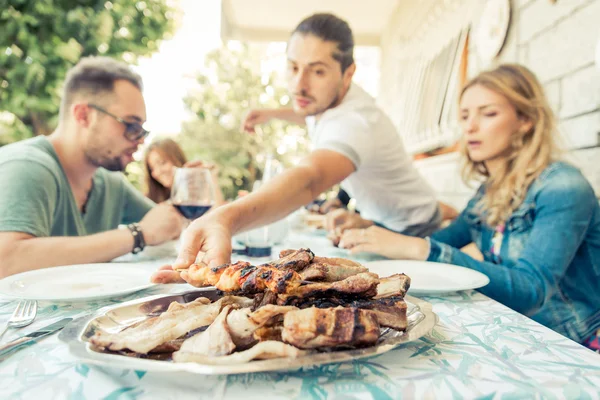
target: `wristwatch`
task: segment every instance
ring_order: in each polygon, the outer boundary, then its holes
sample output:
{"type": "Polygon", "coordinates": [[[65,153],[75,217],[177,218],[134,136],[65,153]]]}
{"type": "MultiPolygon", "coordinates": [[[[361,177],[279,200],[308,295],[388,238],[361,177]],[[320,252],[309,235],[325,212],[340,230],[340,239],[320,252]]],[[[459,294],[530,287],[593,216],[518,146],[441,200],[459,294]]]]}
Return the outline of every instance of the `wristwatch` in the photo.
{"type": "Polygon", "coordinates": [[[133,248],[131,252],[132,254],[136,254],[140,252],[145,248],[146,244],[142,231],[138,223],[132,223],[127,225],[127,227],[131,233],[134,239],[134,243],[133,248]]]}

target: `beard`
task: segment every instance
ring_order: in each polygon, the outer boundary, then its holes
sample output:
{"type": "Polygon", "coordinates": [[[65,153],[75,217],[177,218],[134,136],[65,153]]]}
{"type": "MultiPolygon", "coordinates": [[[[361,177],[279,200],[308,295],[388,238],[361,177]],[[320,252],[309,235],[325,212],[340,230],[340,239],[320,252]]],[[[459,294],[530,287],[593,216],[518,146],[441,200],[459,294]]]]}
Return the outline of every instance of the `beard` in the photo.
{"type": "Polygon", "coordinates": [[[125,170],[126,165],[123,165],[123,162],[121,160],[121,156],[114,156],[110,157],[105,155],[101,155],[96,152],[92,150],[86,150],[85,155],[88,161],[91,164],[97,167],[101,167],[113,172],[116,171],[121,172],[125,170]]]}
{"type": "MultiPolygon", "coordinates": [[[[340,86],[336,92],[332,100],[328,102],[326,106],[319,106],[317,103],[314,110],[307,110],[297,109],[294,107],[296,112],[301,115],[304,114],[304,116],[314,116],[319,115],[332,108],[338,105],[340,101],[340,94],[342,90],[340,86]]],[[[293,96],[300,96],[310,100],[314,103],[316,99],[308,94],[304,89],[298,93],[293,93],[293,96]]]]}
{"type": "Polygon", "coordinates": [[[111,171],[124,171],[127,164],[124,162],[123,157],[127,152],[132,152],[132,149],[128,149],[120,153],[115,153],[113,148],[110,147],[97,142],[91,142],[84,150],[84,154],[88,162],[95,167],[101,167],[111,171]]]}

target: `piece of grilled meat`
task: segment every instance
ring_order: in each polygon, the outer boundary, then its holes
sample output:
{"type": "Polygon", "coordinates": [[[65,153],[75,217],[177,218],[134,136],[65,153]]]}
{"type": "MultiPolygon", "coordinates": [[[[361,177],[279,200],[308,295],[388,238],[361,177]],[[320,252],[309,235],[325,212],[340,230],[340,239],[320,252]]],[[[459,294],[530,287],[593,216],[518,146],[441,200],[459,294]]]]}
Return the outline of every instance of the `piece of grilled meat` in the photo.
{"type": "Polygon", "coordinates": [[[379,279],[379,284],[377,288],[377,295],[374,297],[377,299],[381,298],[394,297],[404,297],[410,286],[411,281],[410,277],[404,274],[396,274],[379,279]]]}
{"type": "Polygon", "coordinates": [[[319,295],[323,297],[335,296],[339,294],[354,295],[358,297],[371,298],[377,294],[377,287],[379,283],[379,277],[375,274],[366,272],[351,276],[341,281],[336,282],[316,283],[300,286],[293,290],[287,292],[278,296],[278,304],[283,305],[289,305],[294,299],[314,296],[319,295]]]}
{"type": "Polygon", "coordinates": [[[301,349],[332,348],[330,347],[350,346],[355,347],[372,345],[377,342],[380,334],[380,328],[374,313],[368,310],[341,307],[322,309],[313,307],[302,310],[289,312],[285,314],[281,336],[283,341],[301,349]]]}
{"type": "Polygon", "coordinates": [[[368,271],[366,267],[362,266],[340,265],[330,264],[326,262],[314,262],[298,273],[306,281],[317,281],[334,282],[343,280],[351,276],[368,271]]]}
{"type": "Polygon", "coordinates": [[[182,277],[190,284],[197,287],[215,286],[218,289],[224,292],[241,292],[249,294],[254,293],[261,292],[268,289],[275,293],[284,293],[292,291],[301,284],[302,278],[294,271],[290,269],[281,269],[267,265],[256,267],[247,262],[240,261],[234,264],[227,264],[220,266],[211,268],[205,264],[194,264],[187,270],[181,272],[182,277]]]}
{"type": "Polygon", "coordinates": [[[400,331],[406,330],[408,324],[407,317],[407,305],[402,297],[390,297],[382,299],[365,299],[350,295],[338,295],[330,297],[324,297],[317,295],[305,298],[297,298],[289,302],[289,305],[304,309],[312,307],[321,308],[330,308],[339,306],[346,307],[350,307],[373,311],[380,326],[387,327],[400,331]]]}
{"type": "Polygon", "coordinates": [[[291,269],[297,272],[302,270],[308,266],[313,260],[315,256],[313,252],[308,248],[302,248],[298,250],[283,250],[280,254],[280,258],[272,261],[263,265],[268,266],[272,266],[281,269],[291,269]]]}

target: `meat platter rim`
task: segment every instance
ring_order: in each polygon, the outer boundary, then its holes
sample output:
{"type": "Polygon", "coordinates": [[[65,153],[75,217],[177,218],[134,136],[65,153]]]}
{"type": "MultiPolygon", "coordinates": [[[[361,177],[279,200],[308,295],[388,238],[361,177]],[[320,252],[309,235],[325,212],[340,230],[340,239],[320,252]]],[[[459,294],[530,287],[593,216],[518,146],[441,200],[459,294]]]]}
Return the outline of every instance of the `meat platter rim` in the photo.
{"type": "Polygon", "coordinates": [[[404,332],[398,332],[382,327],[382,336],[377,344],[366,348],[315,353],[293,359],[287,358],[250,361],[242,364],[219,365],[194,363],[177,363],[148,359],[129,357],[124,355],[105,353],[94,350],[88,341],[97,328],[116,331],[121,330],[145,319],[159,314],[166,309],[173,300],[184,304],[192,301],[199,297],[206,297],[213,301],[219,299],[223,294],[214,288],[202,288],[176,294],[163,294],[150,296],[102,308],[93,313],[75,319],[59,333],[59,340],[67,344],[72,355],[87,363],[104,366],[169,373],[186,372],[204,375],[221,375],[277,371],[289,371],[317,365],[350,361],[386,353],[403,344],[417,340],[431,331],[438,322],[438,317],[432,310],[430,303],[409,295],[404,296],[408,309],[408,329],[404,332]]]}

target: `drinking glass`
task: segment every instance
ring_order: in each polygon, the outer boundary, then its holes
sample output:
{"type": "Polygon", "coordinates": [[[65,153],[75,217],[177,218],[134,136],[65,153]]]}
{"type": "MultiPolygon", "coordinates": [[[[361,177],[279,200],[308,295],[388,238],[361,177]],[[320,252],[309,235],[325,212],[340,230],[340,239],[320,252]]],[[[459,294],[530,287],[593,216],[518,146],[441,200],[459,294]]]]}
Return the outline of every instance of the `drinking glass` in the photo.
{"type": "Polygon", "coordinates": [[[215,190],[210,171],[205,168],[195,167],[193,168],[176,168],[175,171],[173,185],[171,191],[171,201],[181,214],[190,220],[198,218],[204,214],[213,206],[215,199],[215,190]]]}

